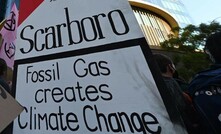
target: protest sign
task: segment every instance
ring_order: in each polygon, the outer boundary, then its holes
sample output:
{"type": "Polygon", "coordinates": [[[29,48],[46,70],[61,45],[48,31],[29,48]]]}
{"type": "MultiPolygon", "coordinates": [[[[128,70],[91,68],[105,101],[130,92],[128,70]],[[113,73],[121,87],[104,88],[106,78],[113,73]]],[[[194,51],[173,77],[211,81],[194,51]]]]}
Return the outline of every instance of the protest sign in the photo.
{"type": "Polygon", "coordinates": [[[45,0],[37,0],[28,3],[33,3],[33,7],[27,4],[28,0],[21,0],[21,5],[18,32],[19,36],[16,43],[19,44],[16,52],[15,69],[15,82],[14,86],[16,91],[15,97],[25,108],[24,112],[20,115],[14,123],[13,134],[35,134],[42,133],[46,134],[63,133],[94,133],[98,134],[103,133],[166,133],[175,134],[177,130],[181,133],[185,133],[185,129],[179,128],[179,124],[174,124],[170,119],[167,109],[164,104],[168,105],[169,100],[164,102],[162,98],[169,98],[160,93],[156,82],[157,74],[154,70],[150,49],[138,25],[132,10],[127,0],[110,0],[106,1],[100,0],[61,0],[57,1],[45,0]]]}
{"type": "Polygon", "coordinates": [[[22,112],[23,108],[7,91],[0,85],[0,132],[10,124],[18,115],[22,112]]]}
{"type": "Polygon", "coordinates": [[[3,27],[0,31],[0,33],[2,37],[2,41],[0,43],[3,43],[0,46],[0,58],[4,59],[6,61],[8,68],[9,66],[12,70],[14,65],[15,46],[15,42],[17,29],[18,19],[18,11],[15,3],[14,3],[11,10],[9,17],[6,19],[3,27]]]}

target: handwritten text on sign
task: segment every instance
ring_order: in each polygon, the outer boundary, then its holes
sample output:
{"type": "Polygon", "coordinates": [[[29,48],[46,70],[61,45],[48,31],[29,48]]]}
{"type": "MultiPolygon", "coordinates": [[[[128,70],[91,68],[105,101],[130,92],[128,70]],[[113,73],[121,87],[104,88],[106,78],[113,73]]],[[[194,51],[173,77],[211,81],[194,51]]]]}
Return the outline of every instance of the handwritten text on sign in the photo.
{"type": "Polygon", "coordinates": [[[130,5],[127,0],[122,1],[116,0],[105,1],[99,0],[93,0],[93,2],[87,0],[43,1],[19,26],[17,43],[19,44],[16,53],[16,99],[26,108],[13,124],[13,134],[36,134],[43,133],[47,134],[66,133],[94,133],[99,134],[108,133],[176,133],[173,129],[173,125],[166,110],[147,62],[148,54],[144,56],[144,51],[148,50],[147,44],[133,13],[130,5]],[[43,22],[40,18],[47,18],[43,22]]]}
{"type": "Polygon", "coordinates": [[[90,42],[99,40],[106,39],[106,37],[111,35],[106,33],[105,35],[105,31],[101,28],[105,27],[102,24],[106,21],[105,25],[109,24],[110,26],[110,30],[113,32],[111,33],[118,36],[120,35],[124,35],[128,33],[129,32],[129,28],[127,22],[123,13],[121,10],[113,10],[109,12],[106,14],[102,13],[97,15],[89,16],[91,17],[86,17],[80,20],[71,20],[70,15],[68,8],[64,8],[65,16],[64,21],[67,21],[65,22],[54,26],[50,26],[40,29],[38,29],[32,25],[28,25],[23,28],[20,35],[21,39],[27,43],[28,41],[28,46],[26,43],[23,48],[20,49],[20,52],[23,54],[31,53],[33,51],[40,52],[45,50],[56,49],[56,48],[60,49],[63,47],[70,46],[76,44],[80,44],[84,42],[90,42]],[[42,41],[39,41],[40,39],[41,38],[46,38],[42,41]],[[122,27],[120,27],[116,25],[120,25],[122,27]],[[68,36],[63,36],[66,35],[68,36]]]}
{"type": "MultiPolygon", "coordinates": [[[[22,65],[24,69],[24,72],[19,72],[25,74],[25,80],[22,85],[26,85],[25,92],[30,94],[30,106],[26,105],[25,110],[18,118],[18,125],[20,129],[41,130],[77,131],[83,128],[91,132],[141,132],[146,133],[146,131],[159,133],[161,131],[161,127],[157,118],[148,107],[138,106],[140,105],[144,105],[139,98],[141,97],[136,98],[132,95],[143,95],[143,93],[135,91],[131,87],[136,86],[133,82],[126,86],[126,83],[132,81],[131,74],[128,72],[119,72],[119,63],[121,70],[127,71],[126,68],[127,64],[119,60],[122,52],[117,53],[113,49],[113,52],[107,52],[110,54],[105,54],[107,58],[102,58],[101,53],[93,58],[89,55],[81,57],[74,57],[58,60],[42,62],[41,65],[35,64],[22,65]],[[123,109],[127,105],[131,105],[131,108],[123,109]],[[139,110],[134,110],[134,106],[139,107],[139,110]],[[115,55],[114,60],[112,59],[110,55],[115,55]],[[124,99],[130,96],[132,100],[124,99]],[[118,103],[118,106],[114,107],[114,103],[118,103]],[[120,80],[115,80],[117,76],[120,80]],[[50,82],[50,86],[46,85],[50,82]],[[35,87],[34,89],[27,87],[35,87]],[[46,110],[42,110],[45,106],[46,110]]],[[[139,55],[133,60],[135,61],[139,61],[139,55]]],[[[148,94],[145,88],[139,89],[145,91],[144,93],[148,94]]],[[[136,73],[133,77],[136,77],[136,73]]]]}

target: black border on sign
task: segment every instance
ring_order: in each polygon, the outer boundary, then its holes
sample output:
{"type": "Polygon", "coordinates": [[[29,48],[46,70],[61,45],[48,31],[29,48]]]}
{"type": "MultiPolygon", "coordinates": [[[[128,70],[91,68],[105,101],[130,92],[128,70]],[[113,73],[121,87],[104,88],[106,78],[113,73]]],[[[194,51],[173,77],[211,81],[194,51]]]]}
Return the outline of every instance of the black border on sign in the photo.
{"type": "Polygon", "coordinates": [[[49,55],[45,55],[37,57],[29,58],[15,61],[13,76],[12,94],[14,98],[16,93],[15,88],[17,81],[17,77],[18,65],[32,63],[44,61],[57,59],[62,58],[77,56],[84,55],[101,52],[107,51],[124,48],[132,47],[136,46],[140,46],[141,49],[152,74],[158,89],[170,118],[173,123],[179,124],[185,128],[185,127],[182,120],[177,108],[176,107],[173,98],[167,88],[160,73],[160,71],[154,59],[151,51],[144,37],[136,39],[135,39],[118,42],[92,47],[75,50],[64,52],[49,55]]]}

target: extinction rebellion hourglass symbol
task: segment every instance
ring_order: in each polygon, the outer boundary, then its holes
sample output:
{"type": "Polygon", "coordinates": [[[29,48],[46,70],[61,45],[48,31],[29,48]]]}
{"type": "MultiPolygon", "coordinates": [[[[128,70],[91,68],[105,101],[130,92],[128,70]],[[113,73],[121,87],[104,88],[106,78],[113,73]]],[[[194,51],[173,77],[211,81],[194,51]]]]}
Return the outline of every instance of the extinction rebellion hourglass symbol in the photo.
{"type": "Polygon", "coordinates": [[[15,54],[15,45],[12,41],[12,43],[7,43],[9,44],[5,43],[4,47],[5,53],[10,60],[15,54]]]}
{"type": "Polygon", "coordinates": [[[9,31],[14,31],[16,27],[16,14],[13,12],[11,12],[11,19],[9,19],[7,20],[5,26],[4,24],[4,28],[8,30],[9,31]]]}
{"type": "MultiPolygon", "coordinates": [[[[15,31],[16,27],[16,14],[13,12],[11,12],[11,19],[9,19],[7,20],[5,25],[4,26],[5,29],[12,32],[15,31]]],[[[10,42],[5,42],[4,47],[5,54],[6,54],[9,59],[11,59],[15,54],[15,44],[12,42],[8,43],[10,42]]]]}

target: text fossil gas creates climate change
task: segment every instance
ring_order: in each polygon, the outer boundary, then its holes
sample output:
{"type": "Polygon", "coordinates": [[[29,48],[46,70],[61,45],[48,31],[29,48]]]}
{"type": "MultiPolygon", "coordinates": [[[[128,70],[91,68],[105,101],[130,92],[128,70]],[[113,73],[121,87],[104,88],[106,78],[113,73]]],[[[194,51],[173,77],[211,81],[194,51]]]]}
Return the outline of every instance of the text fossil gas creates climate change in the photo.
{"type": "MultiPolygon", "coordinates": [[[[125,112],[111,112],[107,115],[102,113],[102,111],[100,107],[96,105],[85,105],[82,110],[82,115],[78,115],[72,111],[64,111],[62,105],[59,105],[57,111],[53,111],[53,113],[38,113],[38,107],[34,106],[29,107],[25,107],[23,114],[18,117],[18,124],[21,129],[38,130],[73,131],[77,131],[84,127],[91,132],[130,132],[134,133],[139,132],[145,133],[149,132],[154,133],[161,133],[161,127],[156,117],[152,114],[148,112],[139,113],[133,112],[129,114],[125,112]],[[95,119],[94,122],[88,121],[89,117],[86,115],[93,113],[95,119]],[[79,116],[83,116],[84,124],[79,124],[79,116]]],[[[112,28],[113,34],[120,36],[129,33],[129,28],[123,12],[120,10],[113,10],[106,14],[102,13],[91,17],[86,17],[81,20],[76,20],[70,21],[68,8],[64,8],[66,20],[66,23],[64,23],[54,26],[47,27],[43,29],[35,29],[35,27],[31,25],[25,26],[21,31],[20,38],[26,42],[25,47],[19,49],[22,54],[30,53],[32,51],[42,51],[48,49],[57,49],[64,46],[61,35],[61,30],[65,28],[69,37],[69,41],[68,46],[81,43],[84,39],[86,42],[103,39],[107,36],[103,34],[100,23],[100,20],[107,19],[112,28]],[[112,19],[113,14],[119,16],[124,27],[124,31],[119,32],[113,18],[112,19]],[[90,22],[94,35],[89,37],[88,38],[84,24],[90,22]],[[27,31],[33,33],[33,38],[27,37],[25,36],[27,31]],[[42,37],[43,35],[45,43],[38,42],[38,38],[42,37]],[[79,37],[77,41],[73,39],[73,35],[77,35],[79,37]],[[76,26],[77,30],[72,28],[73,24],[76,26]],[[73,33],[77,31],[79,33],[73,33]],[[52,41],[52,44],[48,43],[52,41]]],[[[95,77],[108,76],[111,74],[111,69],[109,68],[108,61],[87,61],[82,58],[77,58],[73,63],[73,73],[79,80],[77,80],[74,86],[68,86],[64,88],[58,87],[39,89],[34,90],[34,102],[37,104],[44,104],[48,103],[49,97],[54,103],[59,104],[62,102],[82,102],[86,101],[93,102],[104,101],[108,102],[114,100],[114,95],[112,94],[108,83],[103,83],[96,85],[81,85],[80,79],[90,75],[95,77]]],[[[26,72],[26,84],[55,81],[61,80],[60,66],[59,62],[53,62],[49,68],[44,70],[34,66],[35,65],[30,65],[25,68],[26,72]]]]}

